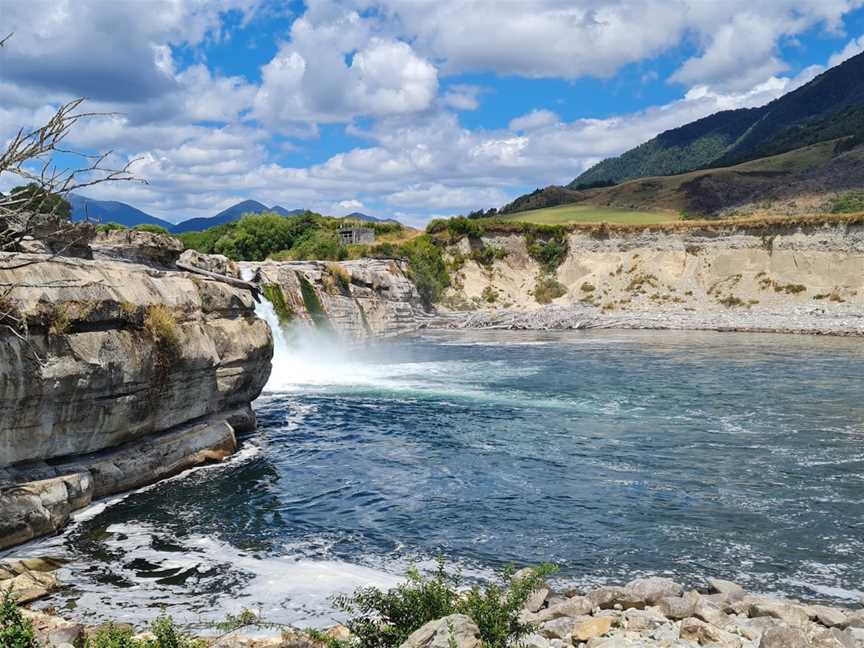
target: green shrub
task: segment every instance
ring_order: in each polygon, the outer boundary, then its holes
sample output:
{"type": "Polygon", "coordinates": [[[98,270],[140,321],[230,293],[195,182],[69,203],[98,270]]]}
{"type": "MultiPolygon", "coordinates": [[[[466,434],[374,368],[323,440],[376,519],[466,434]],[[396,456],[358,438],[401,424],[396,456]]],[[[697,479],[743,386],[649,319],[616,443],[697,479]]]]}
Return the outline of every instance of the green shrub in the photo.
{"type": "Polygon", "coordinates": [[[154,639],[135,639],[133,630],[126,626],[118,626],[111,624],[103,626],[86,640],[84,648],[203,648],[207,645],[203,640],[196,639],[179,631],[171,618],[163,613],[150,625],[150,632],[154,635],[154,639]]]}
{"type": "Polygon", "coordinates": [[[496,260],[502,260],[506,258],[508,254],[506,249],[492,246],[485,246],[477,250],[473,250],[470,255],[470,258],[483,267],[488,269],[491,268],[496,260]]]}
{"type": "Polygon", "coordinates": [[[498,294],[496,290],[491,286],[486,286],[483,290],[481,294],[481,298],[488,303],[495,303],[498,298],[498,294]]]}
{"type": "Polygon", "coordinates": [[[447,269],[442,249],[433,243],[432,239],[427,235],[421,235],[402,246],[402,250],[409,260],[409,271],[424,304],[428,309],[433,304],[439,301],[443,293],[450,284],[450,278],[447,269]]]}
{"type": "Polygon", "coordinates": [[[555,299],[564,295],[567,293],[567,289],[553,277],[540,275],[536,280],[535,287],[533,291],[533,295],[536,301],[540,304],[549,304],[555,299]]]}
{"type": "Polygon", "coordinates": [[[273,213],[247,214],[236,221],[213,227],[203,231],[182,233],[178,236],[187,249],[193,249],[206,254],[218,253],[235,260],[261,261],[280,251],[289,250],[302,239],[305,234],[317,229],[325,229],[334,233],[338,222],[334,219],[326,219],[310,211],[302,215],[288,218],[273,213]]]}
{"type": "Polygon", "coordinates": [[[484,648],[507,648],[518,644],[520,639],[533,631],[535,626],[519,621],[519,614],[531,593],[543,586],[545,578],[555,572],[556,568],[550,565],[543,565],[518,578],[514,577],[512,570],[506,570],[502,584],[492,584],[482,588],[476,586],[463,595],[455,610],[470,617],[478,626],[484,648]]]}
{"type": "Polygon", "coordinates": [[[164,227],[153,224],[139,224],[131,228],[135,231],[146,232],[157,234],[166,235],[170,235],[169,231],[164,227]]]}
{"type": "Polygon", "coordinates": [[[438,218],[432,220],[427,224],[426,231],[427,234],[434,234],[443,232],[447,230],[449,219],[438,218]]]}
{"type": "Polygon", "coordinates": [[[314,229],[307,232],[296,241],[292,247],[290,253],[291,258],[295,260],[343,260],[347,258],[348,254],[347,250],[340,242],[338,234],[334,230],[314,229]]]}
{"type": "Polygon", "coordinates": [[[549,228],[543,235],[534,230],[528,230],[526,234],[526,240],[529,256],[537,262],[545,273],[554,273],[566,258],[569,250],[569,245],[566,232],[559,228],[549,228]]]}
{"type": "Polygon", "coordinates": [[[831,213],[851,213],[864,212],[864,192],[850,192],[832,199],[829,204],[831,213]]]}
{"type": "Polygon", "coordinates": [[[2,590],[2,599],[0,599],[0,645],[4,648],[38,648],[32,624],[29,619],[24,618],[17,604],[15,596],[10,588],[2,590]]]}
{"type": "Polygon", "coordinates": [[[85,644],[85,648],[145,648],[144,642],[134,638],[134,632],[130,627],[124,626],[117,626],[112,623],[101,627],[93,634],[89,636],[85,644]]]}
{"type": "Polygon", "coordinates": [[[501,582],[482,587],[476,586],[465,592],[460,592],[460,578],[458,574],[448,574],[440,560],[436,570],[430,577],[424,577],[415,569],[409,570],[406,581],[386,592],[374,587],[357,589],[353,595],[336,597],[334,602],[338,608],[349,615],[346,625],[356,638],[358,648],[397,648],[414,632],[428,622],[456,613],[467,615],[478,625],[484,648],[503,648],[518,645],[519,640],[532,630],[532,626],[519,622],[518,616],[530,594],[542,586],[544,578],[555,571],[554,567],[545,565],[515,579],[512,569],[505,571],[501,582]]]}
{"type": "Polygon", "coordinates": [[[473,237],[480,237],[483,232],[482,226],[470,219],[461,216],[452,218],[447,221],[447,230],[453,238],[460,238],[464,236],[473,237]]]}
{"type": "Polygon", "coordinates": [[[129,229],[125,226],[117,223],[111,222],[106,223],[102,223],[96,226],[96,232],[106,232],[118,230],[124,230],[129,229]]]}

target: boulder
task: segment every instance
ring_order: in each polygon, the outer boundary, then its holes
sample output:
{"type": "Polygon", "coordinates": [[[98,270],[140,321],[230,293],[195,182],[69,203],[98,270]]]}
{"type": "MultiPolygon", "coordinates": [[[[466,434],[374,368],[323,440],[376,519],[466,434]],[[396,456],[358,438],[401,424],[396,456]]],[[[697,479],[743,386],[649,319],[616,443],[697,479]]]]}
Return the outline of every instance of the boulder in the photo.
{"type": "Polygon", "coordinates": [[[785,601],[770,599],[757,599],[750,608],[750,617],[769,617],[780,620],[789,626],[800,628],[805,628],[809,623],[810,617],[805,607],[785,601]]]}
{"type": "Polygon", "coordinates": [[[763,634],[759,644],[759,648],[813,648],[806,635],[800,628],[795,628],[784,626],[775,626],[766,630],[763,634]]]}
{"type": "Polygon", "coordinates": [[[670,596],[662,598],[657,602],[656,607],[666,618],[674,620],[681,620],[693,616],[695,609],[695,602],[692,598],[674,597],[670,596]]]}
{"type": "Polygon", "coordinates": [[[620,624],[625,628],[636,632],[647,633],[666,623],[667,619],[655,606],[642,609],[632,608],[625,611],[621,617],[620,624]]]}
{"type": "Polygon", "coordinates": [[[410,635],[400,648],[481,648],[481,644],[479,628],[469,617],[459,614],[454,614],[427,623],[410,635]]]}
{"type": "Polygon", "coordinates": [[[648,605],[653,605],[663,598],[681,596],[683,592],[683,587],[677,583],[670,579],[662,577],[647,577],[633,580],[626,585],[626,589],[630,592],[634,593],[648,605]]]}
{"type": "Polygon", "coordinates": [[[715,604],[700,597],[694,607],[693,616],[702,620],[719,628],[725,627],[728,622],[728,615],[715,604]]]}
{"type": "Polygon", "coordinates": [[[40,646],[47,648],[59,647],[65,644],[77,646],[83,642],[84,636],[84,625],[68,621],[56,616],[46,614],[21,607],[21,612],[24,617],[30,620],[33,625],[35,636],[40,646]]]}
{"type": "Polygon", "coordinates": [[[521,639],[520,645],[526,648],[551,648],[551,643],[549,639],[538,633],[532,633],[521,639]]]}
{"type": "Polygon", "coordinates": [[[521,615],[525,622],[534,623],[543,622],[559,618],[566,617],[574,618],[575,617],[588,614],[592,611],[593,607],[591,601],[586,597],[576,596],[542,609],[535,613],[521,615]]]}
{"type": "Polygon", "coordinates": [[[743,587],[731,581],[714,578],[708,578],[708,584],[711,592],[723,595],[727,600],[732,601],[741,599],[746,596],[746,592],[743,587]]]}
{"type": "Polygon", "coordinates": [[[534,590],[528,597],[523,607],[524,610],[531,613],[536,613],[543,607],[550,592],[548,588],[543,587],[537,590],[534,590]]]}
{"type": "Polygon", "coordinates": [[[204,254],[192,249],[188,249],[183,251],[178,260],[182,263],[210,272],[236,278],[241,278],[241,273],[239,265],[223,255],[213,254],[204,254]]]}
{"type": "Polygon", "coordinates": [[[680,627],[680,638],[689,641],[694,642],[700,645],[721,645],[730,648],[739,648],[742,644],[740,639],[696,618],[691,617],[682,620],[680,627]]]}
{"type": "Polygon", "coordinates": [[[623,587],[602,587],[589,592],[586,597],[591,603],[593,607],[603,609],[612,609],[619,605],[622,610],[634,608],[645,608],[645,601],[643,597],[637,593],[623,587]]]}
{"type": "Polygon", "coordinates": [[[847,616],[843,611],[837,608],[821,605],[814,605],[806,607],[806,610],[812,620],[816,621],[822,625],[829,628],[836,627],[844,628],[847,624],[847,616]]]}
{"type": "Polygon", "coordinates": [[[11,590],[15,596],[18,603],[25,604],[46,596],[55,590],[59,587],[59,582],[56,577],[49,573],[41,572],[27,572],[16,575],[14,578],[0,582],[0,589],[7,591],[11,590]]]}
{"type": "Polygon", "coordinates": [[[572,632],[572,640],[579,642],[583,642],[607,634],[610,630],[612,626],[612,617],[595,617],[586,619],[577,623],[572,632]]]}
{"type": "Polygon", "coordinates": [[[810,640],[813,648],[859,648],[859,645],[854,637],[848,629],[843,631],[836,628],[817,628],[810,634],[810,640]]]}
{"type": "Polygon", "coordinates": [[[553,619],[542,624],[538,630],[541,635],[549,639],[554,639],[569,640],[580,621],[591,617],[584,617],[575,618],[566,616],[553,619]]]}
{"type": "Polygon", "coordinates": [[[846,619],[844,622],[844,627],[859,628],[864,629],[864,610],[857,610],[857,611],[846,614],[846,619]]]}
{"type": "Polygon", "coordinates": [[[164,268],[172,268],[183,251],[183,244],[176,238],[166,235],[129,229],[98,232],[90,243],[92,259],[97,260],[124,261],[164,268]]]}

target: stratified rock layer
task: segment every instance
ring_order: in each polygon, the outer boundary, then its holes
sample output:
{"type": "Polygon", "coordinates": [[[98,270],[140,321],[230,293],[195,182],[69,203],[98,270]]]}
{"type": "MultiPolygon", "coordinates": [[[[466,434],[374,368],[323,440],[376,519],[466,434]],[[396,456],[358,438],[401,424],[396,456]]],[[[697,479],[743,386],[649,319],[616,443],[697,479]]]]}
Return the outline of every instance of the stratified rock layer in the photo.
{"type": "Polygon", "coordinates": [[[464,238],[447,249],[451,263],[462,261],[460,269],[452,274],[453,282],[446,303],[476,312],[468,318],[470,327],[559,329],[589,325],[606,327],[734,330],[864,334],[864,225],[837,223],[750,225],[742,223],[665,230],[661,227],[627,230],[572,231],[566,235],[567,252],[554,270],[545,269],[529,254],[529,241],[524,234],[499,232],[468,240],[464,238]],[[538,277],[558,282],[556,293],[541,290],[542,302],[552,299],[552,305],[544,307],[537,301],[538,277]],[[490,264],[482,265],[476,260],[483,249],[497,252],[490,264]]]}
{"type": "Polygon", "coordinates": [[[234,429],[255,426],[249,403],[257,397],[269,377],[273,338],[267,324],[256,317],[250,292],[197,275],[118,261],[19,255],[0,258],[0,429],[0,548],[59,529],[73,510],[87,504],[92,498],[144,485],[206,461],[223,458],[235,451],[234,429]]]}
{"type": "Polygon", "coordinates": [[[361,340],[366,338],[390,336],[416,329],[424,323],[426,317],[420,297],[404,263],[398,260],[364,259],[353,261],[331,262],[269,262],[240,264],[249,273],[254,273],[254,280],[262,286],[276,286],[281,291],[285,306],[281,314],[284,319],[330,331],[349,340],[361,340]]]}

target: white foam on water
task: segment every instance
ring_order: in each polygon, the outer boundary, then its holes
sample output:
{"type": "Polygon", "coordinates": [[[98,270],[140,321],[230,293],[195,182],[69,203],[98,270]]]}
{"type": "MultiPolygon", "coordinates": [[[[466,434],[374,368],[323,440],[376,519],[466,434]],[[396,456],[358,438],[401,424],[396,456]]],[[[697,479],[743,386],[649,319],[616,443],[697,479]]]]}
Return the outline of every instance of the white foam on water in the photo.
{"type": "MultiPolygon", "coordinates": [[[[321,542],[284,544],[281,555],[264,555],[241,549],[216,538],[195,534],[181,538],[169,538],[178,549],[153,549],[163,532],[147,524],[119,523],[106,528],[108,537],[102,540],[106,548],[123,556],[110,567],[114,577],[105,583],[89,579],[76,596],[76,609],[84,616],[94,614],[98,617],[117,618],[140,625],[146,624],[158,615],[162,603],[180,623],[206,629],[227,616],[250,608],[266,621],[303,627],[327,627],[342,619],[333,602],[333,596],[351,593],[361,587],[391,588],[402,581],[409,566],[416,566],[422,571],[431,571],[437,563],[427,558],[417,560],[377,557],[350,562],[328,557],[329,547],[321,542]],[[188,584],[160,584],[153,571],[195,574],[188,584]],[[125,583],[121,589],[114,584],[117,578],[125,583]],[[149,571],[139,571],[144,564],[153,566],[149,571]],[[231,582],[226,586],[220,576],[231,582]]],[[[482,580],[491,577],[490,572],[467,565],[459,571],[469,579],[482,580]]]]}

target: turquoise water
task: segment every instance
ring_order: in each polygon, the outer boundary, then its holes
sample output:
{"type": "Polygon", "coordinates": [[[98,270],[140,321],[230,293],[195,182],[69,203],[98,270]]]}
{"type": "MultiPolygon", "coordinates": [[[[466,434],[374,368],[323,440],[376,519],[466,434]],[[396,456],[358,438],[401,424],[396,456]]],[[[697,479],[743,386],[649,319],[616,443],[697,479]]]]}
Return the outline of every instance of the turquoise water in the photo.
{"type": "Polygon", "coordinates": [[[282,352],[267,392],[255,403],[261,430],[245,441],[239,458],[136,493],[86,518],[50,546],[74,559],[62,575],[74,587],[60,598],[77,599],[78,611],[138,619],[167,604],[173,613],[193,621],[218,617],[226,610],[259,605],[271,620],[326,625],[333,618],[327,595],[365,583],[389,584],[411,563],[427,564],[440,554],[474,578],[484,578],[508,563],[557,562],[562,582],[589,583],[630,580],[635,574],[666,573],[693,585],[706,576],[730,577],[755,590],[778,592],[815,600],[852,601],[864,594],[864,345],[857,339],[735,334],[607,331],[558,333],[432,332],[350,352],[305,342],[305,353],[282,352]]]}

